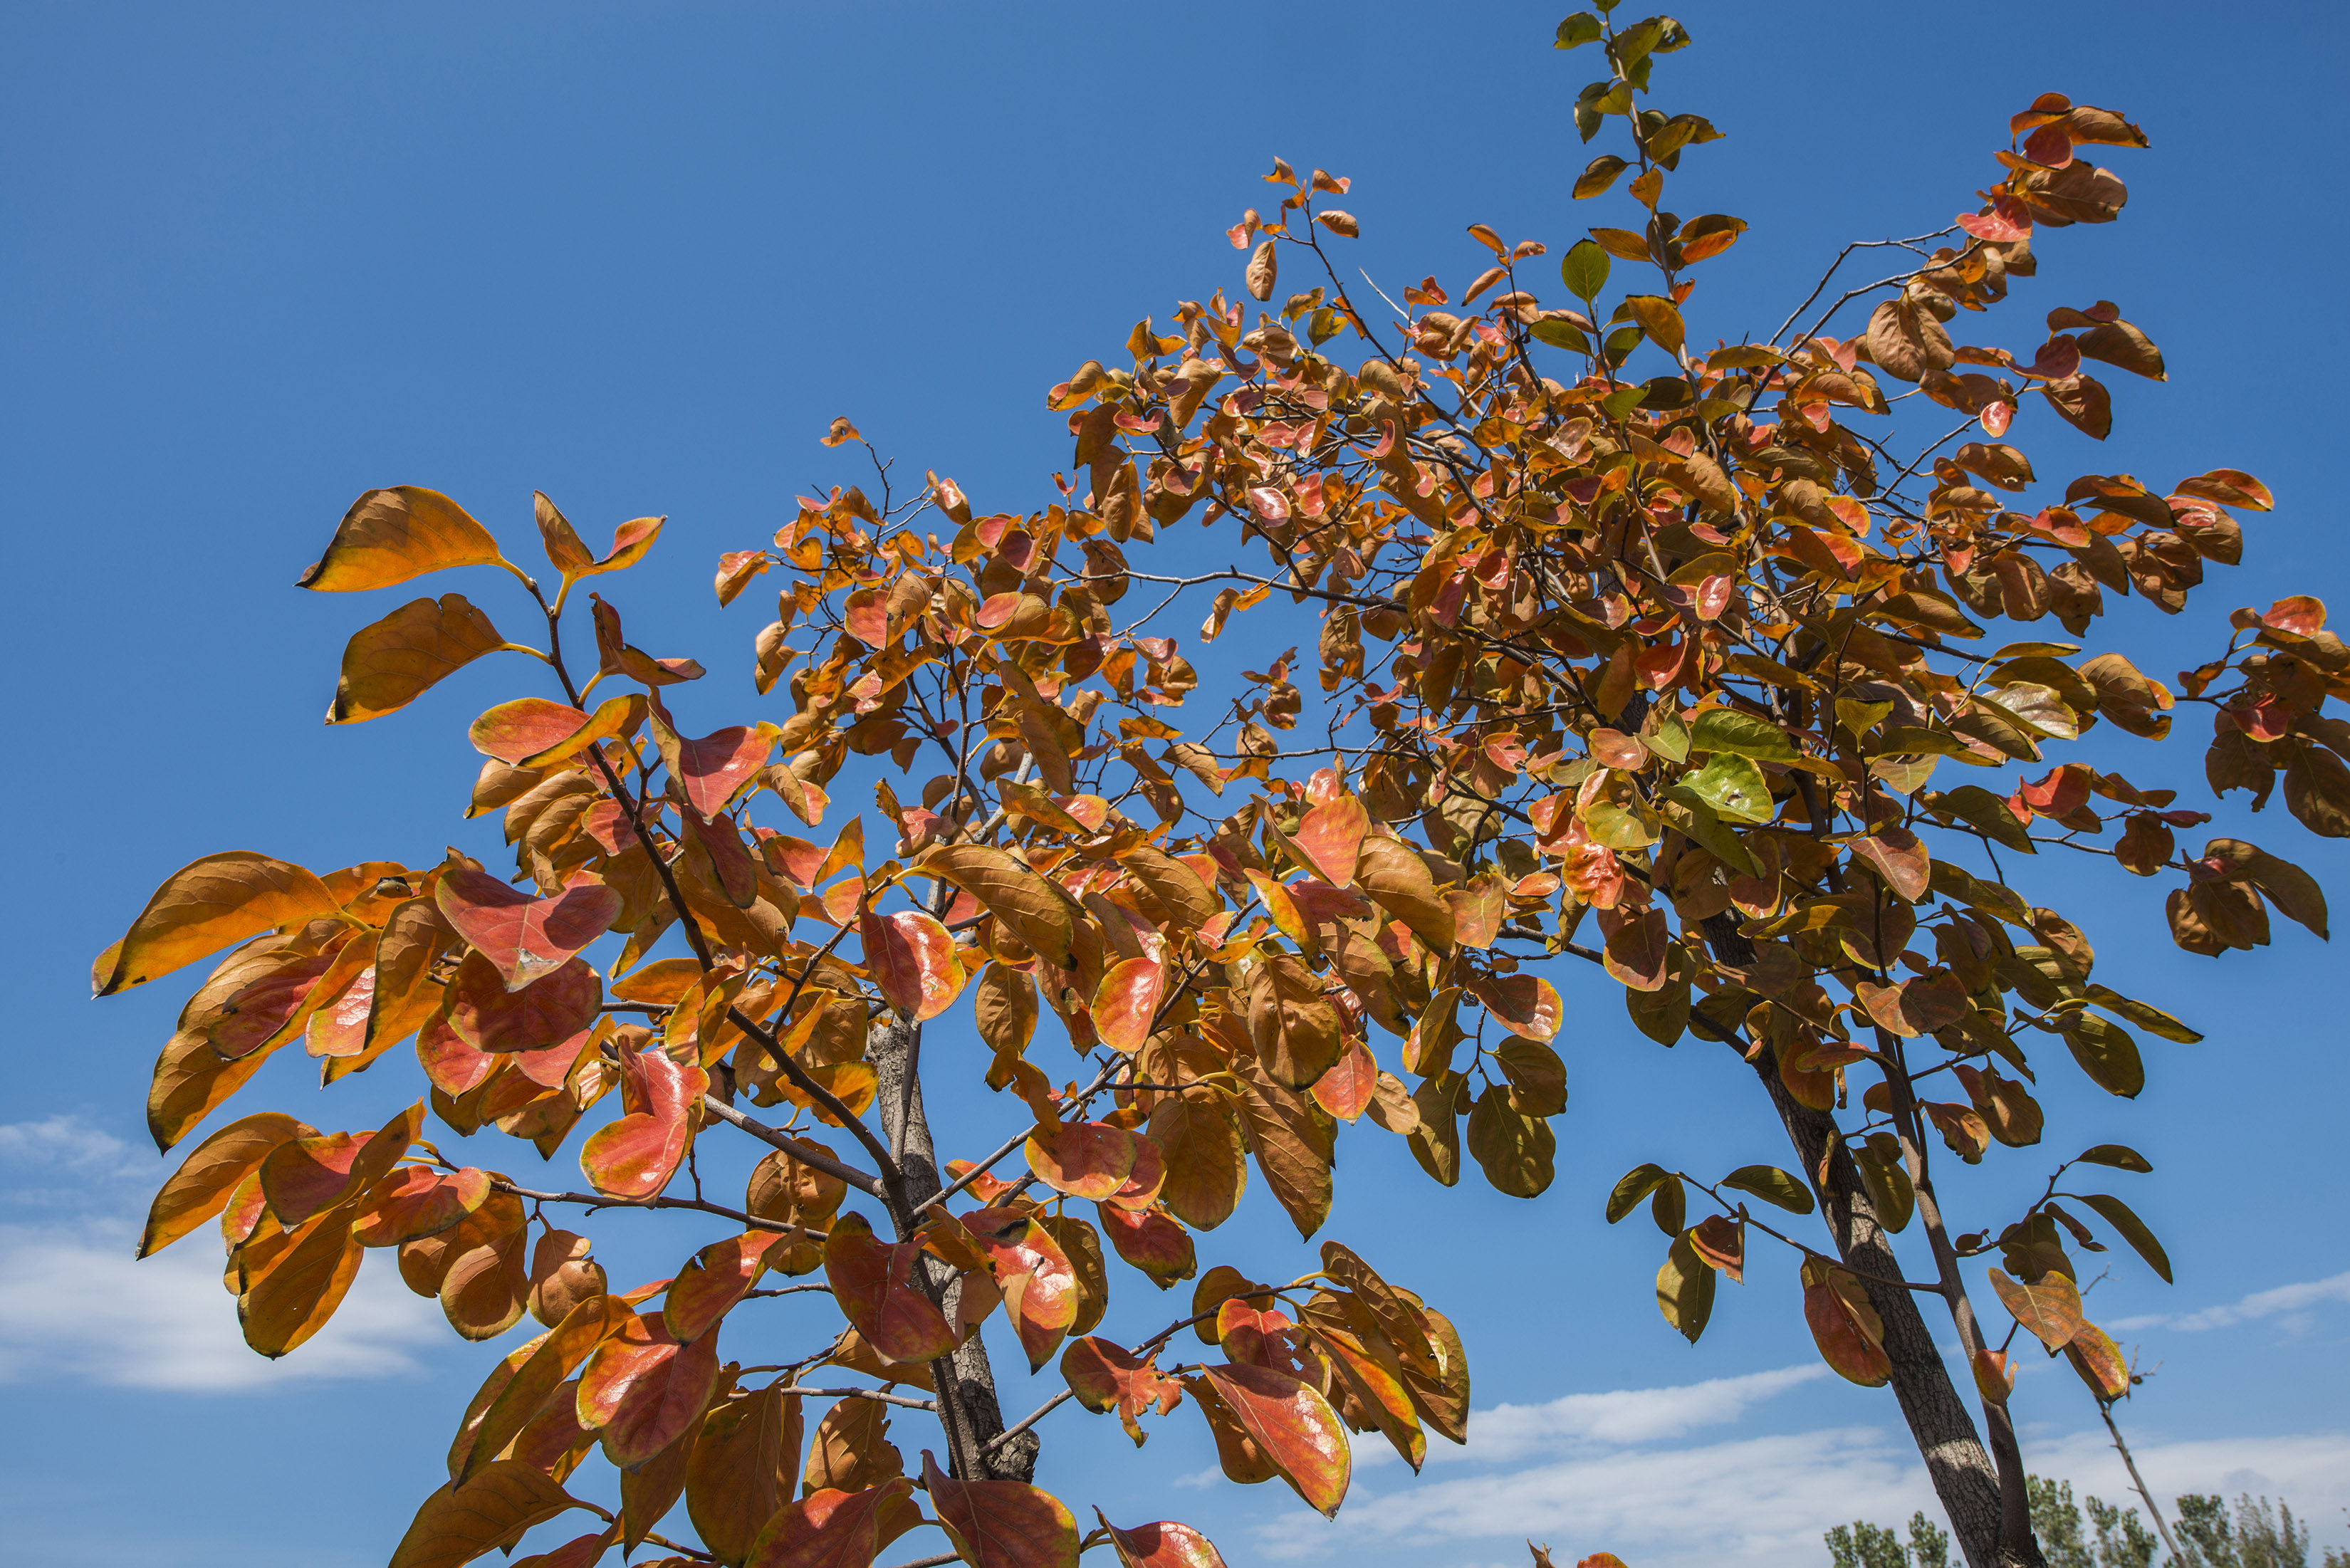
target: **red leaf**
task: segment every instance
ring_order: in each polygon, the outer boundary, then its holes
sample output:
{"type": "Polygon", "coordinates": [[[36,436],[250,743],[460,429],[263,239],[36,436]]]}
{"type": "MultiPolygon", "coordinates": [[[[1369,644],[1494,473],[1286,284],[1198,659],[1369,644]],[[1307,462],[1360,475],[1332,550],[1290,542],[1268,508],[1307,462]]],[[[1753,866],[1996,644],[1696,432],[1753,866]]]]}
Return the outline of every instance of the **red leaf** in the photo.
{"type": "Polygon", "coordinates": [[[516,699],[491,708],[473,722],[468,736],[476,750],[511,764],[521,764],[526,758],[557,745],[588,722],[588,715],[579,709],[540,698],[516,699]]]}
{"type": "Polygon", "coordinates": [[[622,1089],[627,1114],[591,1135],[581,1148],[581,1169],[598,1191],[615,1197],[634,1199],[656,1196],[675,1174],[691,1137],[691,1116],[709,1084],[702,1068],[682,1066],[659,1049],[639,1050],[624,1043],[620,1047],[622,1089]]]}
{"type": "Polygon", "coordinates": [[[1846,1271],[1814,1258],[1803,1265],[1804,1313],[1823,1358],[1837,1374],[1862,1386],[1881,1386],[1889,1380],[1892,1366],[1882,1345],[1882,1322],[1868,1302],[1862,1283],[1846,1271]]]}
{"type": "Polygon", "coordinates": [[[798,1239],[795,1231],[754,1231],[706,1246],[671,1284],[664,1297],[663,1320],[671,1334],[681,1342],[691,1342],[709,1331],[754,1284],[764,1269],[768,1252],[779,1243],[798,1239]]]}
{"type": "Polygon", "coordinates": [[[1075,1322],[1079,1300],[1076,1271],[1056,1241],[1026,1212],[986,1208],[963,1217],[962,1223],[989,1261],[1009,1316],[1034,1371],[1049,1359],[1075,1322]]]}
{"type": "Polygon", "coordinates": [[[1353,885],[1357,859],[1368,822],[1367,813],[1357,797],[1343,795],[1309,809],[1291,841],[1308,857],[1318,874],[1334,887],[1344,888],[1353,885]]]}
{"type": "Polygon", "coordinates": [[[1023,1147],[1032,1172],[1055,1190],[1086,1199],[1107,1200],[1120,1191],[1136,1167],[1139,1141],[1132,1132],[1102,1122],[1056,1123],[1037,1128],[1023,1147]]]}
{"type": "Polygon", "coordinates": [[[453,864],[446,869],[435,892],[437,905],[452,928],[498,969],[509,990],[518,990],[565,963],[611,928],[622,907],[620,896],[592,875],[583,873],[555,897],[536,899],[482,871],[453,864]]]}
{"type": "Polygon", "coordinates": [[[1139,1448],[1148,1438],[1136,1417],[1155,1407],[1160,1416],[1171,1412],[1181,1398],[1180,1383],[1160,1374],[1150,1360],[1139,1357],[1106,1339],[1089,1336],[1070,1342],[1060,1361],[1060,1371],[1078,1402],[1093,1413],[1117,1412],[1128,1434],[1139,1448]]]}
{"type": "Polygon", "coordinates": [[[783,1509],[762,1529],[748,1560],[753,1568],[870,1568],[883,1543],[883,1524],[899,1507],[910,1508],[911,1480],[899,1476],[877,1487],[856,1492],[822,1488],[783,1509]]]}
{"type": "Polygon", "coordinates": [[[342,1199],[349,1184],[351,1168],[373,1135],[337,1132],[296,1139],[277,1146],[259,1166],[260,1188],[271,1210],[289,1231],[342,1199]]]}
{"type": "Polygon", "coordinates": [[[740,787],[765,763],[774,750],[776,732],[770,727],[729,727],[695,741],[676,737],[664,722],[655,730],[664,759],[687,803],[706,819],[717,816],[740,787]]]}
{"type": "Polygon", "coordinates": [[[1097,1516],[1108,1532],[1122,1568],[1224,1568],[1223,1561],[1208,1539],[1188,1525],[1174,1521],[1157,1521],[1125,1530],[1110,1524],[1097,1508],[1097,1516]]]}
{"type": "Polygon", "coordinates": [[[351,1231],[362,1246],[386,1246],[439,1233],[453,1226],[480,1208],[491,1190],[488,1173],[473,1167],[445,1174],[418,1166],[400,1171],[377,1187],[351,1231]]]}
{"type": "Polygon", "coordinates": [[[864,945],[866,965],[888,1001],[901,1013],[918,1022],[933,1017],[950,1006],[963,987],[964,976],[954,951],[953,940],[941,923],[924,912],[906,911],[880,917],[868,909],[859,916],[859,934],[864,945]]]}
{"type": "Polygon", "coordinates": [[[466,954],[448,992],[448,1022],[460,1038],[478,1050],[494,1053],[536,1052],[554,1047],[586,1030],[595,1021],[604,999],[600,978],[585,961],[575,958],[518,989],[507,987],[494,964],[479,950],[466,954]]]}
{"type": "Polygon", "coordinates": [[[1310,1506],[1334,1518],[1348,1489],[1351,1471],[1351,1447],[1335,1410],[1317,1388],[1271,1368],[1232,1365],[1204,1367],[1201,1374],[1263,1455],[1310,1506]]]}
{"type": "Polygon", "coordinates": [[[1156,958],[1146,956],[1121,960],[1106,972],[1095,995],[1092,1016],[1101,1042],[1128,1056],[1139,1054],[1151,1032],[1165,984],[1165,965],[1156,958]]]}
{"type": "Polygon", "coordinates": [[[1061,1502],[1037,1488],[1009,1480],[963,1481],[941,1474],[928,1450],[924,1452],[924,1480],[939,1520],[971,1568],[1076,1568],[1080,1542],[1073,1517],[1061,1502]]]}
{"type": "Polygon", "coordinates": [[[608,1459],[618,1468],[631,1468],[657,1456],[702,1416],[714,1389],[718,1372],[715,1332],[685,1345],[679,1344],[658,1314],[639,1314],[597,1348],[581,1371],[577,1396],[578,1418],[582,1428],[598,1432],[608,1459]]]}
{"type": "Polygon", "coordinates": [[[1314,1084],[1311,1092],[1315,1099],[1334,1116],[1352,1123],[1369,1106],[1377,1087],[1378,1066],[1360,1039],[1353,1039],[1336,1064],[1314,1084]]]}
{"type": "Polygon", "coordinates": [[[1155,1210],[1135,1213],[1106,1202],[1097,1206],[1102,1229],[1119,1256],[1164,1289],[1196,1273],[1195,1247],[1188,1231],[1172,1216],[1155,1210]]]}
{"type": "Polygon", "coordinates": [[[846,1212],[833,1220],[825,1250],[825,1277],[843,1312],[867,1341],[885,1358],[902,1363],[926,1363],[952,1351],[958,1340],[939,1307],[911,1283],[912,1272],[923,1251],[920,1242],[885,1243],[876,1239],[868,1223],[859,1215],[846,1212]]]}
{"type": "Polygon", "coordinates": [[[1522,973],[1481,981],[1473,991],[1502,1026],[1521,1037],[1546,1043],[1556,1036],[1564,1008],[1556,990],[1545,980],[1522,973]]]}

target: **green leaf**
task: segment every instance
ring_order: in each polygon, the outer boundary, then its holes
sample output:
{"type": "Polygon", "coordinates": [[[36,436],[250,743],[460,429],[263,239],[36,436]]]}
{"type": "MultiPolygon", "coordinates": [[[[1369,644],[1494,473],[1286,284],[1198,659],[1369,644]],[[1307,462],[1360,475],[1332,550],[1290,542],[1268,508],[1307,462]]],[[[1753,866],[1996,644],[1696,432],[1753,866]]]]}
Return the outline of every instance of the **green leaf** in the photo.
{"type": "Polygon", "coordinates": [[[2136,1173],[2150,1173],[2153,1168],[2149,1161],[2135,1150],[2126,1146],[2115,1145],[2098,1145],[2076,1157],[2076,1163],[2088,1163],[2109,1167],[2136,1173]]]}
{"type": "Polygon", "coordinates": [[[1679,784],[1721,816],[1750,823],[1768,822],[1775,810],[1764,775],[1752,759],[1732,753],[1717,753],[1702,768],[1683,777],[1679,784]]]}
{"type": "Polygon", "coordinates": [[[1700,713],[1690,732],[1690,747],[1697,752],[1734,754],[1762,760],[1792,761],[1799,754],[1792,740],[1780,726],[1764,718],[1727,708],[1714,708],[1700,713]]]}
{"type": "Polygon", "coordinates": [[[1588,12],[1579,12],[1570,16],[1560,23],[1557,29],[1554,47],[1558,49],[1570,50],[1599,39],[1603,34],[1602,25],[1597,16],[1588,12]]]}
{"type": "Polygon", "coordinates": [[[1587,303],[1595,299],[1607,282],[1611,265],[1607,253],[1593,241],[1586,239],[1570,247],[1562,259],[1561,269],[1563,282],[1569,290],[1587,303]]]}
{"type": "Polygon", "coordinates": [[[1768,1165],[1752,1165],[1738,1169],[1723,1179],[1721,1185],[1747,1192],[1798,1215],[1808,1215],[1814,1209],[1814,1197],[1799,1179],[1784,1170],[1768,1165]]]}
{"type": "Polygon", "coordinates": [[[1565,349],[1589,355],[1595,351],[1586,334],[1572,323],[1559,317],[1547,317],[1536,322],[1530,329],[1530,335],[1538,341],[1565,349]]]}
{"type": "Polygon", "coordinates": [[[1653,1163],[1645,1163],[1631,1170],[1617,1183],[1608,1199],[1606,1212],[1607,1222],[1613,1224],[1619,1221],[1670,1176],[1662,1168],[1653,1163]]]}
{"type": "Polygon", "coordinates": [[[2172,1282],[2172,1270],[2166,1253],[2159,1242],[2128,1206],[2119,1199],[2105,1195],[2080,1195],[2081,1199],[2107,1220],[2167,1283],[2172,1282]]]}
{"type": "Polygon", "coordinates": [[[1981,786],[1969,784],[1946,792],[1929,792],[1919,796],[1920,803],[1929,813],[1960,820],[1977,828],[1999,843],[2022,854],[2036,854],[2036,849],[2023,825],[2018,822],[2001,798],[1981,786]]]}
{"type": "Polygon", "coordinates": [[[1677,1235],[1656,1281],[1657,1301],[1665,1320],[1694,1345],[1709,1321],[1715,1292],[1715,1271],[1700,1258],[1686,1235],[1677,1235]]]}
{"type": "Polygon", "coordinates": [[[1660,805],[1660,814],[1668,824],[1742,876],[1760,877],[1762,870],[1736,833],[1722,822],[1713,808],[1690,792],[1675,785],[1660,805]]]}
{"type": "MultiPolygon", "coordinates": [[[[1610,417],[1621,419],[1639,404],[1645,395],[1645,389],[1637,385],[1619,387],[1601,400],[1600,406],[1610,417]]],[[[1627,333],[1638,337],[1638,329],[1627,327],[1615,336],[1620,337],[1627,333]]]]}
{"type": "Polygon", "coordinates": [[[1686,1226],[1686,1189],[1679,1176],[1668,1176],[1650,1198],[1651,1217],[1660,1231],[1669,1236],[1678,1236],[1686,1226]]]}

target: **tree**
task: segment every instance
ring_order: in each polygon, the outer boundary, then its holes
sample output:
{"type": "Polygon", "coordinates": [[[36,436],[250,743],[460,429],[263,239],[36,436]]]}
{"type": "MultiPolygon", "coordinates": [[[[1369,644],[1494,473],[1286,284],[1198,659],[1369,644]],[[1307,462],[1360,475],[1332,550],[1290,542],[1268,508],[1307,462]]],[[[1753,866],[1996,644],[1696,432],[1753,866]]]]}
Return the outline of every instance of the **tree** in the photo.
{"type": "MultiPolygon", "coordinates": [[[[2064,1059],[2121,1097],[2147,1079],[2133,1029],[2192,1044],[2185,1023],[2093,980],[2094,947],[2026,866],[2046,855],[2162,881],[2178,945],[2206,957],[2267,942],[2272,906],[2324,937],[2324,893],[2291,862],[2234,837],[2178,846],[2208,815],[2101,766],[2095,724],[2159,745],[2182,702],[2210,710],[2207,782],[2348,834],[2350,654],[2311,597],[2233,614],[2224,649],[2169,686],[2074,643],[2122,597],[2175,615],[2270,493],[2228,467],[2155,487],[2087,473],[2027,514],[2033,421],[2106,435],[2114,401],[2090,361],[2161,380],[2162,354],[2113,304],[2059,305],[2028,349],[1974,347],[1951,334],[2030,280],[2043,233],[2118,217],[2126,190],[2083,150],[2146,143],[2122,115],[2046,94],[2012,118],[1991,188],[1936,234],[1851,245],[1773,334],[1694,346],[1694,269],[1734,245],[1744,220],[1668,211],[1665,182],[1718,130],[1647,102],[1682,26],[1571,16],[1556,43],[1605,57],[1574,120],[1623,139],[1575,182],[1578,199],[1627,182],[1637,228],[1595,227],[1560,262],[1571,307],[1539,302],[1541,244],[1471,225],[1482,270],[1456,294],[1431,276],[1368,309],[1330,253],[1357,231],[1342,179],[1274,163],[1275,203],[1232,228],[1250,298],[1269,306],[1284,261],[1315,275],[1270,313],[1213,293],[1050,389],[1079,473],[1040,510],[983,513],[951,480],[838,486],[717,571],[722,606],[777,572],[779,608],[753,648],[764,716],[688,736],[669,704],[702,667],[629,644],[618,606],[591,591],[592,674],[574,591],[646,556],[660,520],[624,523],[602,557],[540,496],[552,597],[455,501],[415,486],[363,494],[301,587],[356,592],[469,566],[512,574],[546,646],[513,643],[463,594],[412,600],[352,638],[328,722],[386,716],[474,658],[515,650],[542,686],[480,715],[471,815],[502,810],[513,882],[464,853],[313,872],[253,851],[209,857],[170,877],[93,974],[109,994],[242,941],[191,1000],[156,1071],[150,1119],[169,1148],[296,1040],[332,1083],[413,1038],[430,1094],[377,1132],[328,1132],[264,1111],[213,1131],[159,1195],[143,1251],[221,1218],[248,1342],[278,1355],[317,1331],[372,1246],[476,1339],[533,1315],[548,1330],[493,1369],[397,1562],[455,1563],[576,1505],[560,1483],[595,1445],[623,1470],[621,1512],[547,1559],[573,1565],[650,1534],[681,1493],[710,1555],[728,1563],[858,1563],[927,1517],[986,1568],[1069,1563],[1082,1543],[1071,1511],[1033,1483],[1039,1420],[1068,1398],[1143,1437],[1189,1397],[1235,1481],[1282,1480],[1326,1513],[1347,1490],[1347,1426],[1420,1461],[1429,1432],[1461,1440],[1471,1386],[1459,1336],[1379,1247],[1324,1241],[1315,1271],[1269,1282],[1195,1258],[1254,1174],[1309,1239],[1327,1216],[1338,1126],[1367,1116],[1448,1186],[1471,1160],[1504,1193],[1544,1191],[1565,1096],[1560,960],[1620,990],[1633,1029],[1667,1047],[1694,1036],[1792,1141],[1793,1169],[1642,1164],[1605,1199],[1611,1222],[1645,1202],[1668,1241],[1656,1299],[1692,1342],[1757,1237],[1791,1253],[1819,1353],[1853,1383],[1894,1388],[1970,1568],[2041,1563],[2009,1407],[2019,1328],[2111,1402],[2130,1386],[2119,1350],[2082,1315],[2072,1253],[2116,1235],[2167,1280],[2169,1262],[2129,1204],[2079,1174],[2150,1168],[2116,1144],[2064,1158],[2022,1214],[1950,1215],[1934,1173],[2042,1142],[2034,1074],[2064,1059]],[[1311,606],[1318,695],[1302,690],[1293,648],[1180,728],[1204,694],[1161,618],[1210,590],[1202,641],[1253,613],[1276,648],[1311,606]],[[562,1216],[628,1207],[728,1228],[668,1280],[619,1292],[562,1216]],[[982,1093],[922,1054],[923,1023],[955,1008],[984,1040],[1003,1141],[941,1162],[924,1096],[982,1093]],[[780,1293],[829,1293],[846,1323],[782,1367],[721,1360],[729,1317],[780,1293]],[[524,1138],[549,1158],[605,1099],[574,1191],[448,1158],[424,1124],[524,1138]],[[1032,1366],[1057,1358],[1067,1392],[1007,1424],[977,1327],[998,1305],[1032,1366]],[[1196,1281],[1163,1330],[1129,1347],[1097,1335],[1115,1256],[1162,1290],[1196,1281]],[[702,1195],[694,1150],[709,1137],[749,1137],[769,1148],[739,1208],[702,1195]],[[1917,1301],[1938,1298],[1973,1372],[1981,1434],[1917,1301]],[[1071,1081],[1030,1056],[1047,1009],[1083,1060],[1071,1081]],[[1898,270],[1827,298],[1846,260],[1884,249],[1898,270]],[[940,1423],[915,1467],[889,1439],[913,1410],[940,1423]],[[1984,1281],[2016,1324],[1998,1335],[1972,1304],[1984,1281]],[[831,797],[871,790],[879,837],[831,797]],[[1144,552],[1194,514],[1208,541],[1144,552]],[[1616,264],[1646,270],[1602,315],[1616,264]],[[807,1399],[832,1400],[799,1460],[807,1399]]],[[[1129,1564],[1217,1561],[1184,1525],[1094,1531],[1129,1564]]]]}

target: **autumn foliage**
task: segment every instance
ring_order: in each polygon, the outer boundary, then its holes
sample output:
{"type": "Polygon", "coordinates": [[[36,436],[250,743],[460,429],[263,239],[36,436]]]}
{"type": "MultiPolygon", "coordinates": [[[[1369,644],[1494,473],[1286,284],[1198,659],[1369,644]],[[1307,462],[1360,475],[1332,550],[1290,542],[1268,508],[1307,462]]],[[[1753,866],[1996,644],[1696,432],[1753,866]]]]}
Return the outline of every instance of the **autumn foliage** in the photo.
{"type": "Polygon", "coordinates": [[[217,1224],[247,1342],[284,1355],[328,1322],[370,1249],[474,1341],[536,1321],[456,1421],[447,1475],[393,1556],[399,1568],[459,1563],[575,1509],[596,1517],[533,1563],[577,1568],[650,1539],[687,1562],[858,1568],[919,1527],[979,1568],[1053,1568],[1102,1544],[1132,1568],[1220,1562],[1187,1525],[1086,1521],[1034,1480],[1035,1420],[1069,1400],[1141,1443],[1159,1420],[1204,1420],[1233,1481],[1281,1480],[1326,1514],[1347,1496],[1352,1432],[1420,1464],[1430,1438],[1464,1439],[1471,1386],[1463,1345],[1393,1245],[1327,1240],[1295,1280],[1254,1281],[1198,1254],[1253,1180],[1313,1239],[1329,1213],[1338,1137],[1401,1137],[1432,1179],[1543,1194],[1567,1091],[1560,1039],[1700,1044],[1791,1137],[1790,1166],[1690,1170],[1665,1155],[1546,1219],[1653,1217],[1663,1316],[1695,1341],[1726,1277],[1783,1266],[1801,1277],[1804,1328],[1843,1377],[1902,1393],[1970,1562],[2036,1560],[1998,1502],[2023,1482],[2009,1417],[2013,1338],[1976,1317],[1970,1277],[2104,1402],[2127,1394],[2131,1370],[2080,1306],[2074,1252],[2116,1238],[2168,1280],[2161,1244],[2095,1174],[2149,1168],[2119,1145],[2046,1162],[2038,1075],[2075,1072],[2122,1097],[2147,1081],[2139,1035],[2194,1043],[2186,1024],[2106,986],[2043,860],[2149,879],[2182,950],[2210,957],[2269,941],[2271,910],[2325,935],[2323,892],[2286,858],[2233,837],[2180,846],[2207,814],[2084,757],[2100,722],[2145,744],[2144,782],[2206,712],[2205,775],[2332,837],[2350,834],[2350,727],[2322,706],[2350,692],[2350,655],[2313,597],[2234,613],[2224,648],[2170,683],[2074,642],[2132,594],[2175,614],[2272,498],[2242,472],[2041,482],[2022,441],[2057,422],[2104,438],[2112,370],[2161,380],[2162,354],[2111,302],[2057,303],[2021,332],[1992,321],[2061,228],[2116,219],[2126,190],[2090,153],[2146,143],[2122,116],[2047,94],[2020,112],[1954,225],[1889,245],[1895,275],[1804,301],[1772,336],[1705,316],[1696,269],[1731,250],[1746,222],[1666,210],[1667,177],[1721,134],[1704,117],[1648,108],[1651,70],[1690,39],[1677,22],[1574,16],[1557,41],[1605,56],[1574,120],[1617,142],[1575,182],[1576,199],[1629,191],[1629,216],[1563,249],[1471,226],[1475,275],[1365,298],[1342,281],[1347,181],[1275,163],[1270,204],[1231,230],[1248,298],[1192,300],[1046,393],[1074,439],[1072,474],[1041,510],[986,511],[948,478],[894,487],[883,459],[718,566],[719,603],[779,593],[736,724],[688,735],[670,706],[704,667],[630,644],[612,579],[657,548],[660,519],[625,522],[599,555],[543,494],[535,516],[552,592],[455,500],[411,485],[361,495],[300,586],[364,592],[463,567],[522,607],[522,643],[460,591],[403,604],[351,638],[328,722],[389,716],[474,659],[513,652],[520,692],[470,724],[483,763],[464,815],[499,816],[513,859],[371,860],[322,875],[254,851],[210,856],[170,877],[93,972],[107,995],[231,949],[185,1006],[149,1095],[157,1143],[179,1146],[280,1050],[317,1058],[325,1083],[413,1054],[425,1091],[380,1129],[328,1132],[265,1110],[212,1130],[157,1197],[142,1254],[217,1224]],[[838,1317],[786,1366],[729,1359],[729,1324],[782,1293],[828,1295],[838,1317]],[[2048,1163],[2047,1192],[2022,1213],[1947,1214],[1935,1174],[1990,1158],[2048,1163]],[[997,1310],[1031,1367],[1056,1366],[1066,1390],[1027,1421],[1003,1419],[977,1330],[997,1310]],[[1246,618],[1279,658],[1207,692],[1167,622],[1183,603],[1211,642],[1246,618]],[[672,1278],[609,1280],[581,1226],[664,1224],[681,1237],[672,1278]],[[921,1096],[993,1106],[999,1144],[934,1153],[921,1096]],[[765,1146],[741,1198],[702,1196],[694,1149],[711,1137],[765,1146]],[[1170,1295],[1164,1329],[1130,1346],[1096,1334],[1113,1291],[1170,1295]],[[1939,1298],[1975,1374],[1971,1402],[1951,1389],[1917,1300],[1939,1298]],[[595,1449],[621,1472],[617,1516],[565,1490],[595,1449]],[[919,1049],[930,1019],[975,1032],[982,1052],[919,1049]],[[1621,997],[1568,1024],[1558,984],[1621,997]],[[657,1534],[681,1499],[698,1549],[657,1534]]]}

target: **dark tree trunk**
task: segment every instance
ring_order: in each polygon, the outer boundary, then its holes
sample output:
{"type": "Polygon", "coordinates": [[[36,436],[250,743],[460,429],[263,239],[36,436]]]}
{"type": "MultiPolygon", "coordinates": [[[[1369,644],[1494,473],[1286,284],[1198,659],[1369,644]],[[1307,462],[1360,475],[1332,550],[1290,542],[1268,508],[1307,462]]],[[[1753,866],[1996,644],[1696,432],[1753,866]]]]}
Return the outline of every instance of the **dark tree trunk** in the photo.
{"type": "MultiPolygon", "coordinates": [[[[1862,1282],[1884,1326],[1884,1347],[1891,1366],[1890,1384],[1969,1568],[2045,1568],[2024,1516],[2020,1532],[2003,1503],[2003,1491],[2023,1500],[2022,1478],[2004,1410],[1991,1407],[1989,1414],[2001,1424],[2004,1459],[2017,1466],[2012,1486],[2002,1489],[2001,1471],[1987,1452],[1911,1291],[1877,1281],[1902,1279],[1902,1268],[1874,1210],[1832,1115],[1803,1106],[1788,1093],[1766,1054],[1756,1061],[1757,1073],[1783,1123],[1844,1263],[1866,1278],[1862,1282]]],[[[1731,917],[1714,916],[1702,924],[1718,959],[1741,966],[1752,963],[1755,950],[1731,917]]]]}
{"type": "MultiPolygon", "coordinates": [[[[951,1472],[959,1479],[1029,1481],[1033,1476],[1041,1442],[1033,1429],[990,1447],[1006,1428],[983,1339],[975,1334],[962,1347],[931,1365],[948,1445],[951,1472]]],[[[943,1187],[923,1104],[920,1076],[920,1026],[887,1012],[868,1030],[868,1054],[878,1076],[877,1100],[889,1146],[902,1175],[901,1191],[892,1197],[910,1209],[937,1194],[943,1187]]],[[[931,1292],[953,1322],[964,1282],[949,1278],[945,1268],[928,1259],[931,1292]]]]}

